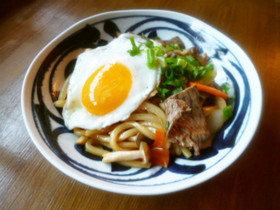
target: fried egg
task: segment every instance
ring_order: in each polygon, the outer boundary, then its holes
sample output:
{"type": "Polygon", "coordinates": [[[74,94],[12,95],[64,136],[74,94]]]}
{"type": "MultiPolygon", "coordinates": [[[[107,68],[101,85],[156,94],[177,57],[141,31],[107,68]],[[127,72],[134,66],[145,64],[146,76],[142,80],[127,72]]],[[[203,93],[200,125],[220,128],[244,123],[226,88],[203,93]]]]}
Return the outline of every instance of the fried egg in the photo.
{"type": "Polygon", "coordinates": [[[65,123],[68,129],[72,129],[76,127],[87,129],[100,129],[120,121],[126,120],[132,112],[136,110],[139,106],[159,84],[160,80],[160,69],[149,69],[147,66],[147,54],[143,51],[140,55],[132,56],[127,51],[132,49],[130,37],[134,35],[136,44],[145,43],[145,40],[138,36],[127,33],[121,35],[113,40],[108,45],[88,50],[79,55],[73,72],[70,79],[67,94],[67,98],[62,112],[65,123]]]}

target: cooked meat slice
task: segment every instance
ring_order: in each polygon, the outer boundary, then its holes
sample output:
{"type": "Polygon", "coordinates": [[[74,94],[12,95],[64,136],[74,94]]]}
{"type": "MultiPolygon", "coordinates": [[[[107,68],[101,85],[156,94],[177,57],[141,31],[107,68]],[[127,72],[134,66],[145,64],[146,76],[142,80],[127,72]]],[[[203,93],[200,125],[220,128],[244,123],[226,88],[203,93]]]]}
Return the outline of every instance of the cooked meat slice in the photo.
{"type": "Polygon", "coordinates": [[[199,93],[196,86],[192,86],[178,93],[167,98],[164,102],[165,111],[167,115],[167,119],[169,122],[169,127],[167,133],[168,138],[171,142],[176,143],[182,146],[190,149],[194,148],[194,154],[199,156],[201,147],[203,142],[209,138],[210,134],[207,128],[206,120],[201,106],[199,102],[199,93]]]}

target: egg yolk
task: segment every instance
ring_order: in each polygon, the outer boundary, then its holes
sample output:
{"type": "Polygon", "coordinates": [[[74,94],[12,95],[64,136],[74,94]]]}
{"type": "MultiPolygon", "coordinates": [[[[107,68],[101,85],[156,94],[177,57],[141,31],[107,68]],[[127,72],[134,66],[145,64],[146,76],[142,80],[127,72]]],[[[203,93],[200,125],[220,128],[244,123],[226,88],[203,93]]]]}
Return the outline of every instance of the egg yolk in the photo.
{"type": "Polygon", "coordinates": [[[83,88],[82,95],[82,102],[86,109],[91,113],[98,116],[105,115],[109,113],[117,108],[124,102],[128,95],[132,86],[133,78],[131,73],[129,69],[125,66],[119,63],[113,64],[107,64],[101,67],[90,76],[86,82],[83,88]]]}

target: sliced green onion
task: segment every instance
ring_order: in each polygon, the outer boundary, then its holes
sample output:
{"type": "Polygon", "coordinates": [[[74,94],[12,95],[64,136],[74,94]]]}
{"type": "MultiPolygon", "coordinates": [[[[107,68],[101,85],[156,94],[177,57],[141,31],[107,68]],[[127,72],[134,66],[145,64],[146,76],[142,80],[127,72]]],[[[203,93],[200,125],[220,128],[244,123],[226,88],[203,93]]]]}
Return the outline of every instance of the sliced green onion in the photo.
{"type": "Polygon", "coordinates": [[[156,46],[154,47],[155,55],[158,56],[165,56],[163,55],[167,52],[166,51],[164,47],[160,45],[161,46],[156,46]]]}
{"type": "Polygon", "coordinates": [[[194,79],[197,79],[199,74],[200,73],[196,70],[193,70],[192,73],[194,79]]]}
{"type": "Polygon", "coordinates": [[[171,91],[169,89],[165,88],[158,87],[157,89],[158,91],[158,95],[162,98],[167,98],[170,94],[171,91]]]}
{"type": "Polygon", "coordinates": [[[187,62],[195,66],[198,66],[200,64],[199,61],[192,56],[190,55],[186,56],[186,58],[187,62]]]}
{"type": "Polygon", "coordinates": [[[209,63],[205,66],[206,71],[207,70],[213,70],[214,68],[213,64],[209,63]]]}
{"type": "Polygon", "coordinates": [[[164,76],[169,80],[173,79],[174,77],[174,71],[170,70],[172,71],[165,70],[164,72],[164,76]]]}
{"type": "Polygon", "coordinates": [[[183,87],[178,87],[180,88],[177,88],[174,90],[172,92],[173,95],[182,91],[183,91],[183,87]]]}
{"type": "Polygon", "coordinates": [[[221,87],[222,91],[226,93],[230,90],[231,86],[230,84],[226,82],[227,83],[222,84],[221,87]]]}
{"type": "Polygon", "coordinates": [[[166,49],[169,51],[177,50],[181,50],[181,49],[178,44],[170,44],[166,46],[166,49]]]}
{"type": "Polygon", "coordinates": [[[170,128],[169,127],[170,123],[167,119],[165,125],[166,129],[170,128]]]}
{"type": "Polygon", "coordinates": [[[223,110],[224,120],[226,121],[232,117],[233,116],[233,112],[232,105],[230,105],[226,106],[223,110]]]}
{"type": "Polygon", "coordinates": [[[165,62],[168,64],[172,64],[176,63],[176,58],[171,57],[167,57],[166,59],[165,57],[165,62]]]}
{"type": "Polygon", "coordinates": [[[156,67],[156,59],[154,51],[152,48],[148,48],[147,51],[147,66],[151,69],[155,69],[156,67]]]}
{"type": "Polygon", "coordinates": [[[140,49],[141,45],[137,46],[135,42],[135,40],[133,36],[131,36],[130,39],[132,46],[132,50],[128,50],[128,52],[131,56],[135,56],[141,54],[141,50],[140,49]]]}
{"type": "Polygon", "coordinates": [[[194,71],[198,69],[193,65],[190,63],[188,63],[187,67],[186,67],[188,71],[194,71]]]}
{"type": "Polygon", "coordinates": [[[185,68],[187,65],[187,61],[186,60],[181,58],[180,56],[177,60],[177,65],[183,67],[181,68],[185,68]]]}
{"type": "Polygon", "coordinates": [[[145,45],[149,48],[153,48],[154,46],[154,44],[151,40],[147,39],[146,38],[146,42],[145,45]]]}
{"type": "Polygon", "coordinates": [[[206,70],[202,70],[200,73],[199,77],[202,78],[206,75],[207,71],[206,70]]]}

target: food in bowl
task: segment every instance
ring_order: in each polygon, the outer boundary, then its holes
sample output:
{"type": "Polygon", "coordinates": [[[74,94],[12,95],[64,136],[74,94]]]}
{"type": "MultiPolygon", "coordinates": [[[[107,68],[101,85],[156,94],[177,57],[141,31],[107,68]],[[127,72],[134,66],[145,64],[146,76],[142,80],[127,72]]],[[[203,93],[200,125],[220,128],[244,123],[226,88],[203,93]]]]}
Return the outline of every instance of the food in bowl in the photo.
{"type": "Polygon", "coordinates": [[[220,87],[214,81],[216,74],[215,68],[206,55],[201,55],[195,46],[187,50],[181,40],[177,37],[167,41],[157,39],[150,39],[129,33],[123,33],[105,46],[87,50],[79,55],[73,72],[67,79],[62,88],[58,98],[55,102],[55,106],[63,108],[62,114],[66,127],[74,132],[79,137],[75,144],[84,145],[87,152],[103,157],[103,163],[110,163],[114,162],[131,167],[148,168],[154,165],[168,167],[171,155],[179,156],[183,155],[187,158],[200,154],[200,150],[211,145],[211,141],[215,135],[232,115],[232,96],[227,93],[230,88],[229,84],[224,84],[220,87]]]}

